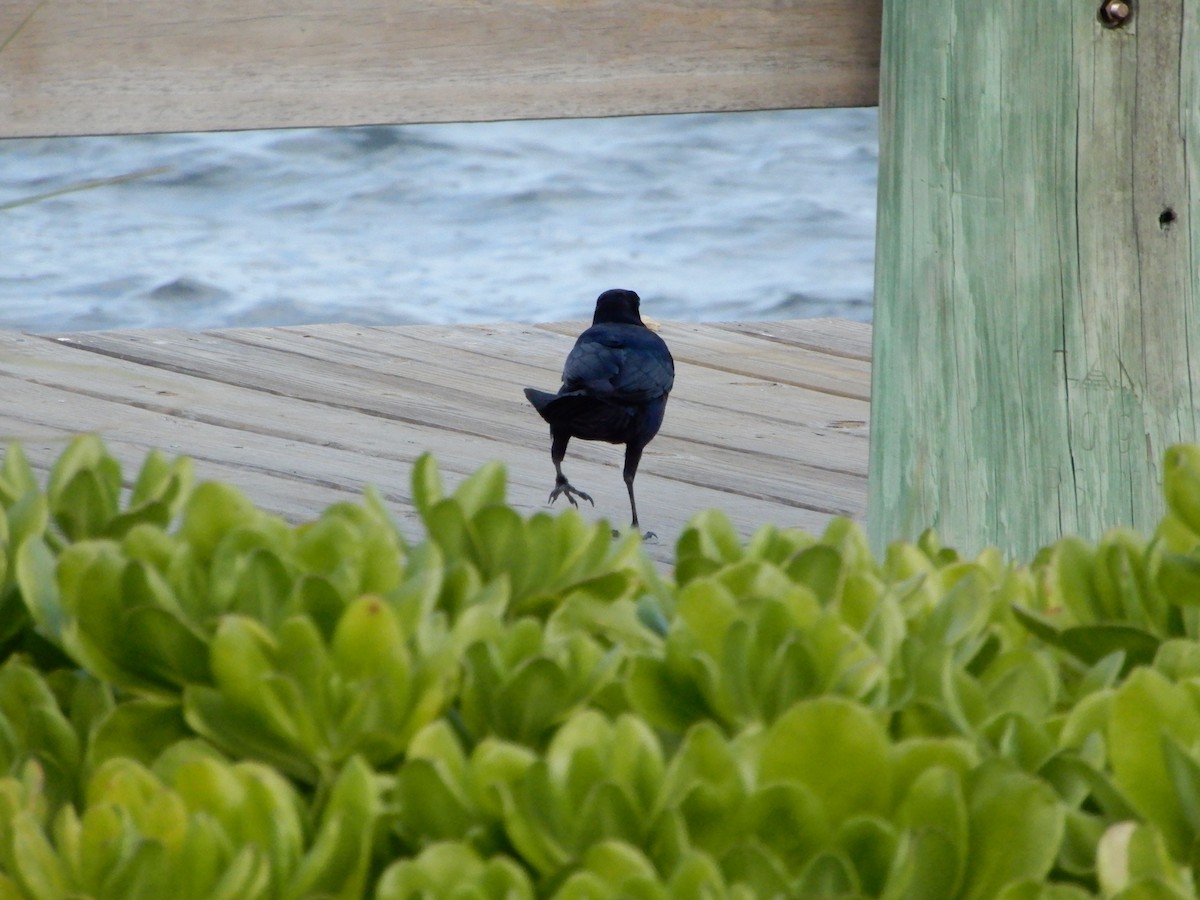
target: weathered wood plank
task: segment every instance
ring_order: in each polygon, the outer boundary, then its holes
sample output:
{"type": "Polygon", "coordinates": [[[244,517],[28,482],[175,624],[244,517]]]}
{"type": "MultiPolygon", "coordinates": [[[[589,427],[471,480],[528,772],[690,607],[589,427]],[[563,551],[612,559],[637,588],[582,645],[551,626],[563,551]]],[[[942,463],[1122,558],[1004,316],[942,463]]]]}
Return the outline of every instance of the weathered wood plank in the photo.
{"type": "Polygon", "coordinates": [[[871,529],[876,545],[934,524],[947,542],[969,551],[991,543],[1025,557],[1066,531],[1094,537],[1110,526],[1127,525],[1149,532],[1161,514],[1160,465],[1166,445],[1198,439],[1197,387],[1200,383],[1200,230],[1195,223],[1200,212],[1200,5],[1173,0],[1135,5],[1126,28],[1104,29],[1093,4],[1043,3],[1034,28],[1014,3],[977,16],[958,0],[911,0],[887,4],[881,101],[881,166],[875,304],[872,428],[882,439],[870,451],[871,529]]]}
{"type": "MultiPolygon", "coordinates": [[[[398,422],[429,425],[463,439],[494,439],[536,447],[544,442],[543,429],[530,412],[515,381],[503,393],[495,390],[497,380],[487,367],[465,361],[432,371],[413,360],[401,368],[355,345],[344,344],[331,350],[294,329],[247,329],[188,336],[184,343],[164,343],[151,337],[155,332],[103,332],[71,336],[70,344],[141,362],[162,365],[283,396],[301,396],[340,409],[354,409],[398,422]]],[[[793,457],[759,452],[752,454],[712,442],[701,456],[672,445],[668,427],[648,452],[644,470],[653,472],[661,455],[675,454],[669,466],[661,466],[671,477],[699,486],[780,501],[778,486],[794,472],[793,457]]],[[[789,493],[798,503],[822,512],[849,512],[857,479],[854,474],[833,470],[824,472],[821,485],[804,478],[789,493]]],[[[582,443],[571,454],[595,459],[614,458],[612,447],[582,443]]]]}
{"type": "Polygon", "coordinates": [[[203,3],[163,0],[6,0],[0,7],[0,136],[209,130],[590,116],[875,104],[877,95],[881,0],[812,0],[805,2],[674,0],[642,5],[615,0],[572,2],[537,0],[422,2],[418,0],[213,0],[203,3]]]}
{"type": "MultiPolygon", "coordinates": [[[[341,357],[348,350],[365,350],[386,362],[385,371],[403,371],[409,361],[419,362],[419,371],[433,379],[432,389],[462,381],[473,395],[490,402],[510,403],[515,399],[529,421],[543,427],[520,393],[525,385],[552,389],[558,386],[562,363],[573,341],[533,328],[511,325],[487,326],[487,332],[452,326],[423,326],[394,329],[329,324],[310,337],[312,341],[336,345],[330,354],[341,357]],[[447,348],[469,352],[478,363],[471,372],[460,372],[461,355],[447,355],[447,348]]],[[[727,379],[721,392],[700,393],[721,374],[685,362],[680,363],[676,390],[668,414],[675,432],[700,436],[716,417],[726,425],[717,441],[722,448],[746,454],[817,460],[829,457],[828,469],[863,477],[862,434],[848,435],[840,417],[855,406],[840,400],[834,401],[815,392],[759,380],[727,379]],[[774,398],[762,403],[763,392],[769,392],[774,398]]],[[[306,329],[276,329],[269,333],[271,339],[309,333],[306,329]]],[[[663,334],[673,342],[681,327],[673,324],[663,334]]],[[[256,329],[245,333],[258,340],[266,332],[256,329]]],[[[860,382],[870,382],[864,371],[860,382]]]]}
{"type": "MultiPolygon", "coordinates": [[[[410,534],[418,527],[408,497],[408,468],[421,451],[433,450],[452,484],[491,458],[508,465],[511,502],[526,513],[542,508],[552,480],[545,429],[520,396],[523,384],[555,381],[570,339],[532,326],[504,326],[367,328],[356,326],[236,330],[199,334],[168,331],[89,333],[52,339],[0,331],[0,442],[23,440],[36,466],[46,470],[71,434],[88,429],[102,434],[130,472],[152,446],[194,457],[202,477],[220,478],[241,486],[256,502],[293,520],[309,519],[334,500],[352,498],[368,483],[378,487],[410,534]]],[[[648,449],[638,481],[639,507],[661,538],[651,555],[665,561],[685,520],[702,508],[721,507],[745,534],[766,521],[818,530],[837,511],[862,516],[865,493],[866,429],[846,429],[838,421],[866,415],[866,402],[728,374],[688,362],[662,434],[648,449]]],[[[568,472],[597,499],[584,515],[624,523],[628,507],[620,472],[621,449],[575,441],[568,456],[568,472]]]]}
{"type": "MultiPolygon", "coordinates": [[[[511,471],[510,498],[516,507],[528,513],[542,507],[548,482],[544,478],[534,484],[531,452],[501,442],[473,441],[464,444],[436,429],[388,427],[389,423],[343,420],[332,423],[339,442],[329,442],[330,430],[311,409],[297,413],[279,398],[259,395],[267,404],[245,403],[226,388],[206,403],[188,390],[205,382],[192,378],[191,385],[177,385],[178,408],[148,409],[92,391],[82,394],[79,385],[44,385],[29,381],[6,390],[5,398],[18,406],[14,417],[0,417],[5,438],[43,439],[31,448],[35,461],[46,467],[65,442],[66,435],[85,428],[102,434],[131,471],[148,449],[156,446],[195,457],[201,476],[225,478],[242,487],[257,502],[296,521],[310,518],[333,500],[354,498],[367,482],[380,487],[409,536],[416,536],[417,524],[407,494],[408,469],[415,456],[426,449],[435,451],[451,485],[488,459],[501,459],[511,471]],[[63,435],[58,443],[45,442],[46,433],[63,435]],[[232,399],[236,413],[232,418],[226,410],[232,399]],[[37,448],[45,447],[45,458],[38,459],[37,448]]],[[[684,501],[723,506],[741,528],[749,529],[767,513],[771,505],[692,488],[684,494],[670,484],[647,479],[640,492],[644,506],[654,509],[656,527],[678,529],[686,518],[703,506],[688,509],[684,501]]],[[[610,468],[575,460],[573,472],[588,480],[599,507],[583,511],[591,518],[601,518],[605,510],[620,524],[626,498],[617,474],[610,468]]],[[[791,523],[816,528],[825,518],[800,511],[791,523]]],[[[669,558],[668,543],[651,548],[656,558],[669,558]]],[[[94,373],[83,380],[94,384],[94,373]]]]}
{"type": "Polygon", "coordinates": [[[758,322],[730,322],[710,323],[718,328],[745,333],[820,352],[870,362],[872,350],[871,343],[871,326],[862,322],[828,318],[758,322]]]}
{"type": "MultiPolygon", "coordinates": [[[[869,363],[814,350],[795,343],[767,340],[747,332],[716,330],[712,326],[679,324],[672,329],[669,344],[676,361],[692,362],[739,376],[765,378],[768,374],[776,381],[816,392],[865,400],[869,399],[869,363]]],[[[554,323],[542,327],[574,338],[586,323],[554,323]]]]}

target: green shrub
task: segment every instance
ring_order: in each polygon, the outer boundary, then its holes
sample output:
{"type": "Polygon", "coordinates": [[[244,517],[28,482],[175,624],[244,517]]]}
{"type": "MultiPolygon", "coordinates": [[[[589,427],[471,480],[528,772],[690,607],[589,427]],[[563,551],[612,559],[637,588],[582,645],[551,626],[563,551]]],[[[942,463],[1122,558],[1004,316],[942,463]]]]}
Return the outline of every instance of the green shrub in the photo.
{"type": "Polygon", "coordinates": [[[504,503],[504,470],[489,464],[448,492],[430,456],[414,464],[411,494],[425,537],[406,542],[374,491],[297,526],[265,513],[229,484],[194,484],[190,461],[152,453],[130,481],[98,439],[84,435],[67,447],[42,488],[18,445],[7,448],[0,482],[0,898],[135,897],[592,898],[796,897],[959,898],[1196,897],[1200,854],[1200,447],[1167,451],[1164,520],[1152,537],[1116,528],[1094,544],[1068,536],[1021,565],[988,551],[966,560],[928,533],[875,559],[856,524],[837,519],[819,536],[766,526],[744,541],[720,512],[698,514],[680,536],[669,577],[645,556],[638,541],[571,512],[523,518],[504,503]]]}

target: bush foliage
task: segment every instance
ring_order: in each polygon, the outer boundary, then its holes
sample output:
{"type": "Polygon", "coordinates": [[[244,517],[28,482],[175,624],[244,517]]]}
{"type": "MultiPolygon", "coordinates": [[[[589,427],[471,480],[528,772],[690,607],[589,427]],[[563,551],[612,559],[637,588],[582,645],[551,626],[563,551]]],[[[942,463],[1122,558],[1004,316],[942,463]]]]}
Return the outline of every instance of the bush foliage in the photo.
{"type": "Polygon", "coordinates": [[[990,550],[966,560],[929,534],[873,558],[857,524],[837,519],[819,536],[765,526],[744,542],[720,512],[699,514],[680,536],[670,578],[646,559],[635,535],[614,540],[606,523],[588,524],[573,512],[523,518],[505,504],[504,470],[486,465],[448,494],[431,457],[415,463],[411,494],[426,536],[406,542],[374,492],[297,527],[259,510],[231,485],[193,482],[191,461],[151,452],[129,487],[100,440],[85,435],[65,449],[42,488],[18,445],[8,447],[0,473],[0,894],[2,898],[590,898],[1195,898],[1200,843],[1200,447],[1172,447],[1165,460],[1166,515],[1154,537],[1114,529],[1094,544],[1067,537],[1020,565],[990,550]]]}

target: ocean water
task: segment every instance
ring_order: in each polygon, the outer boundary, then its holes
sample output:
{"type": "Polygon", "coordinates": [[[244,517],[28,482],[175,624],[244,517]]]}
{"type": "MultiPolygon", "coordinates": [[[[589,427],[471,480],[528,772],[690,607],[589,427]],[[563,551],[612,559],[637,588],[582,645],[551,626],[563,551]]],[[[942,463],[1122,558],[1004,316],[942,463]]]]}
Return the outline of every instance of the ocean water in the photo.
{"type": "Polygon", "coordinates": [[[829,316],[870,320],[877,174],[877,117],[874,108],[594,119],[0,141],[0,327],[34,332],[149,327],[201,328],[341,322],[373,324],[545,321],[589,317],[595,295],[610,287],[632,288],[643,296],[643,310],[656,318],[691,321],[829,316]]]}

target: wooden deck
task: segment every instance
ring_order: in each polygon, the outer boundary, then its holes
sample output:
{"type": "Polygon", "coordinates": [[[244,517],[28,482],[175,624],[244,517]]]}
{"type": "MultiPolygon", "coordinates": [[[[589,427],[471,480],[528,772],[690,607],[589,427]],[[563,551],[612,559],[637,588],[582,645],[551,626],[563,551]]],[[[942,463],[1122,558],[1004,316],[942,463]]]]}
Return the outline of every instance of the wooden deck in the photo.
{"type": "MultiPolygon", "coordinates": [[[[449,486],[488,460],[501,459],[508,467],[510,503],[526,513],[542,508],[553,482],[548,430],[522,396],[522,386],[556,389],[563,360],[583,322],[542,325],[375,327],[336,325],[187,332],[170,330],[36,335],[0,331],[0,444],[21,441],[35,467],[46,471],[73,433],[89,430],[100,434],[131,476],[150,447],[195,458],[198,478],[225,480],[242,488],[255,502],[296,522],[314,516],[332,502],[356,497],[368,482],[381,490],[406,532],[418,532],[408,490],[410,463],[426,449],[436,453],[449,486]]],[[[826,319],[767,323],[665,324],[660,328],[676,359],[676,384],[661,433],[646,451],[636,484],[642,523],[660,536],[648,549],[659,560],[669,559],[681,527],[695,511],[723,508],[745,535],[766,522],[818,530],[834,514],[862,517],[865,510],[870,353],[870,326],[826,319]]],[[[574,441],[568,451],[565,473],[596,500],[584,514],[626,525],[629,510],[621,473],[623,447],[574,441]]]]}

